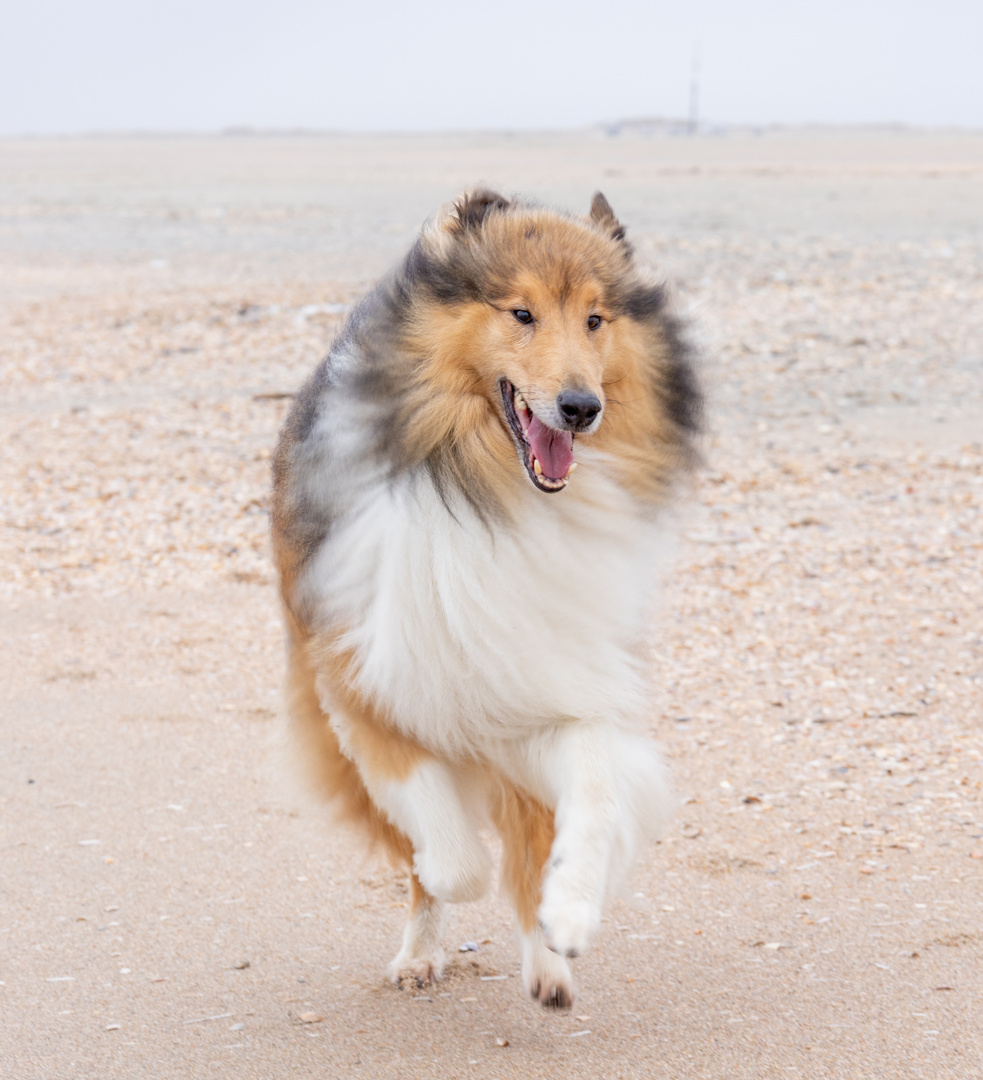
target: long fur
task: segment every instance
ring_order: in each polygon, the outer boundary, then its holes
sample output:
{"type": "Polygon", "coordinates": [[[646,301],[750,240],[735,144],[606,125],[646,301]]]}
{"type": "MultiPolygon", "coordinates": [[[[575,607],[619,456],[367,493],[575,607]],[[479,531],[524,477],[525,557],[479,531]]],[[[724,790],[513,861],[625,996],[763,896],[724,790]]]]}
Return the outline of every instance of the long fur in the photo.
{"type": "Polygon", "coordinates": [[[675,479],[691,463],[701,407],[691,362],[663,289],[638,267],[622,226],[601,194],[583,218],[476,190],[436,214],[407,256],[357,307],[328,355],[301,391],[281,434],[274,462],[273,537],[289,631],[288,713],[313,782],[340,812],[413,872],[413,910],[392,977],[424,980],[440,976],[439,901],[475,898],[487,885],[490,861],[479,831],[488,822],[503,836],[505,885],[517,912],[527,990],[545,1005],[569,1006],[573,992],[566,960],[584,947],[613,884],[627,869],[640,836],[659,827],[668,810],[668,786],[655,749],[638,730],[648,707],[645,642],[664,504],[675,479]],[[570,443],[579,472],[543,478],[517,415],[570,443]],[[572,420],[562,407],[570,393],[598,407],[572,420]]]}

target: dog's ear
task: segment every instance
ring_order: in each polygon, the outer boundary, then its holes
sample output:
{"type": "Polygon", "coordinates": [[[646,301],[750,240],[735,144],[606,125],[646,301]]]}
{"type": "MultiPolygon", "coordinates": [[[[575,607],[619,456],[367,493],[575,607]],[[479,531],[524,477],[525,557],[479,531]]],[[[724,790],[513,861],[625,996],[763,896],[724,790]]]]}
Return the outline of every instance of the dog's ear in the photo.
{"type": "Polygon", "coordinates": [[[590,218],[601,230],[608,233],[612,239],[624,243],[626,247],[630,246],[625,241],[625,226],[618,221],[610,204],[604,195],[599,191],[594,194],[591,204],[590,218]]]}
{"type": "Polygon", "coordinates": [[[482,188],[477,188],[464,193],[454,204],[454,209],[459,227],[463,230],[475,229],[481,226],[490,212],[505,210],[511,206],[510,201],[500,194],[491,190],[482,188]]]}

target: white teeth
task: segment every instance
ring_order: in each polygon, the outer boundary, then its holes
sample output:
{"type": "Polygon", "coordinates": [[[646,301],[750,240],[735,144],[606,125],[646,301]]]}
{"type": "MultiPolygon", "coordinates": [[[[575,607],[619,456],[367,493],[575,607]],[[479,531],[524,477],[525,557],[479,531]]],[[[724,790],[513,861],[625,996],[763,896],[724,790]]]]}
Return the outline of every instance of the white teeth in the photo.
{"type": "Polygon", "coordinates": [[[544,477],[540,477],[540,485],[551,490],[558,490],[567,486],[567,478],[555,479],[544,477]]]}
{"type": "Polygon", "coordinates": [[[533,467],[534,471],[537,476],[541,476],[543,472],[541,464],[537,458],[533,458],[533,467]]]}
{"type": "Polygon", "coordinates": [[[514,402],[517,408],[520,408],[528,411],[528,407],[523,396],[520,392],[516,391],[514,397],[514,402]]]}
{"type": "Polygon", "coordinates": [[[569,476],[578,466],[578,462],[572,462],[569,467],[567,475],[569,476]]]}

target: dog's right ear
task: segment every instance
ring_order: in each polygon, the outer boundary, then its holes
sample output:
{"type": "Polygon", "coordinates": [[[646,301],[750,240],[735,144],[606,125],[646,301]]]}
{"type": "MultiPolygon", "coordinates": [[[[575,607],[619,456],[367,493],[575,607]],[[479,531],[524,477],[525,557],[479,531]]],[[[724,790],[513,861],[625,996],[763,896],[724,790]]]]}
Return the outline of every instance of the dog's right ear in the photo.
{"type": "Polygon", "coordinates": [[[604,195],[599,191],[594,194],[591,204],[590,218],[597,226],[610,235],[612,239],[621,242],[625,242],[626,227],[619,222],[610,204],[604,195]]]}
{"type": "Polygon", "coordinates": [[[511,205],[510,201],[500,194],[488,189],[478,188],[464,193],[454,204],[454,210],[458,227],[465,231],[478,228],[482,225],[490,212],[508,209],[511,205]]]}

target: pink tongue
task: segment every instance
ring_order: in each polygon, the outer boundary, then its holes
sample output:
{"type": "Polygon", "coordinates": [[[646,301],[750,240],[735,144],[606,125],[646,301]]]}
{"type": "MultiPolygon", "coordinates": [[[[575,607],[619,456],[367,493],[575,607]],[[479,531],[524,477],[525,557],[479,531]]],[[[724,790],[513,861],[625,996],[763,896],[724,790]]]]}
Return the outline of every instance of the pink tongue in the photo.
{"type": "Polygon", "coordinates": [[[562,479],[566,477],[573,461],[573,432],[556,432],[545,425],[534,415],[524,434],[535,456],[540,462],[544,475],[551,479],[562,479]]]}

